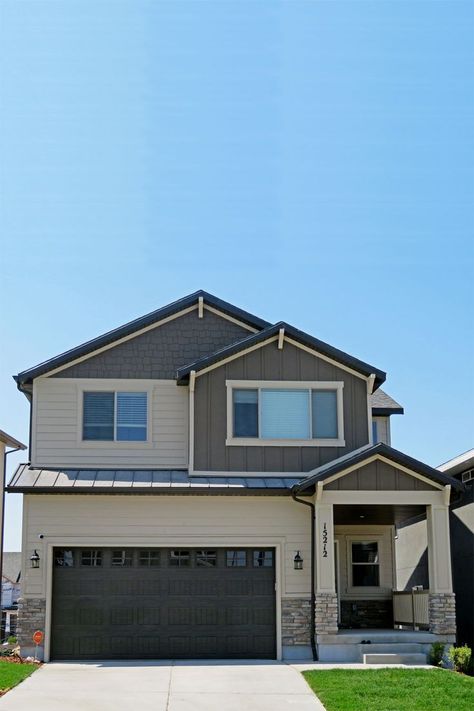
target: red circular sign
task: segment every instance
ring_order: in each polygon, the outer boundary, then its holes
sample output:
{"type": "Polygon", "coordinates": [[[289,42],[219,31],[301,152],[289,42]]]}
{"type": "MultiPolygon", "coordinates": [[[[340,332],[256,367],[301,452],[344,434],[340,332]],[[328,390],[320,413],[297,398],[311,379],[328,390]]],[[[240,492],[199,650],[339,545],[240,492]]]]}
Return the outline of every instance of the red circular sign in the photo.
{"type": "Polygon", "coordinates": [[[36,631],[35,631],[33,635],[33,639],[34,643],[38,645],[42,643],[44,636],[43,632],[38,630],[36,631]]]}

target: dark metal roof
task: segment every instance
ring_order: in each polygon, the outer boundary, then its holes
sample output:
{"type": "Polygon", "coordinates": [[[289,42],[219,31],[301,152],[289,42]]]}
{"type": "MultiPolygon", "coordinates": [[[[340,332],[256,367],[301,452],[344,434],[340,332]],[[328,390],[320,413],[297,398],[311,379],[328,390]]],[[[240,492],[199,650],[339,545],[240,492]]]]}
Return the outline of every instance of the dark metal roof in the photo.
{"type": "Polygon", "coordinates": [[[178,384],[184,384],[187,380],[191,371],[199,371],[218,362],[223,359],[236,354],[250,347],[258,344],[273,336],[278,335],[280,329],[284,329],[286,335],[300,343],[307,346],[356,371],[368,376],[375,374],[376,388],[386,380],[386,373],[314,337],[284,322],[279,322],[266,328],[259,332],[234,343],[178,369],[177,375],[178,384]]]}
{"type": "Polygon", "coordinates": [[[87,493],[148,494],[189,494],[256,495],[260,494],[275,495],[289,495],[292,488],[302,477],[267,477],[213,476],[209,477],[190,475],[186,470],[168,470],[70,469],[47,469],[33,468],[26,464],[20,464],[14,474],[7,488],[10,493],[72,493],[83,494],[87,493]]]}
{"type": "Polygon", "coordinates": [[[382,456],[392,462],[394,466],[401,465],[439,484],[446,485],[451,485],[453,489],[464,490],[463,485],[457,480],[444,474],[437,470],[383,443],[377,443],[355,451],[316,469],[308,476],[296,484],[293,489],[297,493],[303,491],[355,465],[364,466],[366,461],[376,455],[382,456]]]}
{"type": "Polygon", "coordinates": [[[20,390],[35,378],[78,358],[92,353],[98,349],[114,342],[198,303],[199,296],[203,298],[205,303],[227,314],[254,328],[263,329],[269,326],[269,322],[239,308],[203,290],[199,290],[159,309],[145,315],[65,352],[18,374],[14,378],[20,390]]]}
{"type": "Polygon", "coordinates": [[[404,408],[383,390],[379,389],[371,395],[372,414],[376,416],[388,416],[396,414],[404,414],[404,408]]]}

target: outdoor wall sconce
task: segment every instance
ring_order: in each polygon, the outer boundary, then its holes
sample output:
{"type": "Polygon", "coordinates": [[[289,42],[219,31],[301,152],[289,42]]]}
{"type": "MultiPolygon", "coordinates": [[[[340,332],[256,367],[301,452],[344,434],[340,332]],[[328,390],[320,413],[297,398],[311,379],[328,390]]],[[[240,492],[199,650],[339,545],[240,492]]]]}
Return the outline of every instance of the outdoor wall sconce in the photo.
{"type": "Polygon", "coordinates": [[[36,569],[40,567],[40,559],[39,555],[35,549],[34,552],[31,556],[30,559],[30,564],[31,568],[35,568],[36,569]]]}
{"type": "Polygon", "coordinates": [[[302,570],[303,568],[303,559],[301,556],[300,551],[297,551],[294,557],[294,569],[297,570],[302,570]]]}

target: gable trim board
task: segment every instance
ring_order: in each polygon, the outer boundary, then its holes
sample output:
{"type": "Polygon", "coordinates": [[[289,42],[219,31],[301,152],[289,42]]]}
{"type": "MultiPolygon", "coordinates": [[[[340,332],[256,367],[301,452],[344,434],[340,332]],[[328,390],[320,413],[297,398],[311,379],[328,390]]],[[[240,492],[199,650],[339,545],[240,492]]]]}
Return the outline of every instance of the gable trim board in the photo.
{"type": "Polygon", "coordinates": [[[252,332],[270,326],[268,322],[216,297],[210,293],[200,290],[168,305],[136,319],[35,366],[19,373],[14,378],[20,390],[27,390],[33,379],[47,373],[51,375],[84,359],[139,335],[185,313],[199,309],[199,299],[202,298],[204,309],[210,307],[215,312],[252,332]]]}
{"type": "Polygon", "coordinates": [[[299,330],[284,322],[279,322],[226,347],[199,359],[177,370],[177,384],[186,384],[190,373],[194,370],[197,376],[245,354],[250,348],[261,347],[272,340],[278,341],[280,337],[280,331],[284,329],[284,340],[332,363],[346,370],[352,374],[367,379],[373,375],[376,388],[386,380],[386,373],[342,351],[299,330]]]}

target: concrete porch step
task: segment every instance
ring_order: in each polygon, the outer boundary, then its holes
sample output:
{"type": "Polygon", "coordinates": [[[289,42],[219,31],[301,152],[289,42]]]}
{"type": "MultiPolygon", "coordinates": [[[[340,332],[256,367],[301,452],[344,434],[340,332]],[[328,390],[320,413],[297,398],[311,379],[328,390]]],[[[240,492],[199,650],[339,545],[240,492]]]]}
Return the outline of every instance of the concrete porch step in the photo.
{"type": "Polygon", "coordinates": [[[393,664],[416,665],[426,665],[427,662],[425,654],[419,653],[370,653],[366,654],[363,654],[363,664],[375,664],[388,665],[393,664]]]}
{"type": "Polygon", "coordinates": [[[371,654],[388,653],[388,654],[395,653],[423,653],[425,645],[417,643],[398,643],[394,644],[374,643],[369,644],[360,644],[359,648],[361,655],[369,653],[371,654]]]}

